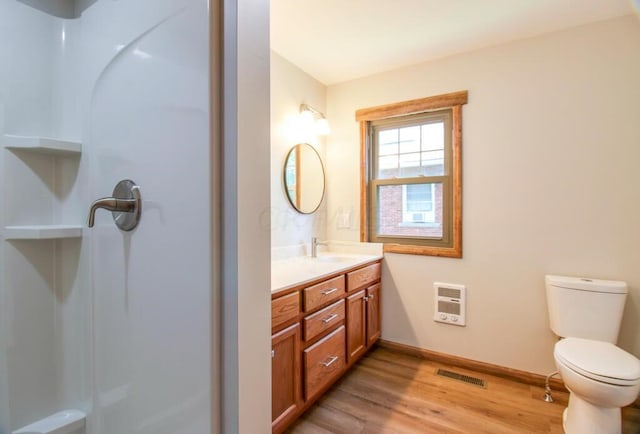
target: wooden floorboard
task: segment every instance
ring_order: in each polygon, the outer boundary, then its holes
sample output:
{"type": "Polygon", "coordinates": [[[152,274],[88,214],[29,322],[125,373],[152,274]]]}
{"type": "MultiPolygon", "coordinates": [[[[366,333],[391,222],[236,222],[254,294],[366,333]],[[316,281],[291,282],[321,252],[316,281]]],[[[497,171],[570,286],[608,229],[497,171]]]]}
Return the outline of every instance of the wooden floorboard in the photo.
{"type": "MultiPolygon", "coordinates": [[[[292,425],[287,432],[291,434],[346,434],[479,433],[562,433],[562,413],[567,403],[568,393],[553,391],[554,403],[547,403],[542,400],[544,393],[543,388],[438,363],[377,347],[360,361],[324,396],[292,425]],[[486,381],[486,388],[436,375],[438,367],[486,381]]],[[[623,434],[640,434],[640,409],[637,405],[623,409],[623,434]]]]}

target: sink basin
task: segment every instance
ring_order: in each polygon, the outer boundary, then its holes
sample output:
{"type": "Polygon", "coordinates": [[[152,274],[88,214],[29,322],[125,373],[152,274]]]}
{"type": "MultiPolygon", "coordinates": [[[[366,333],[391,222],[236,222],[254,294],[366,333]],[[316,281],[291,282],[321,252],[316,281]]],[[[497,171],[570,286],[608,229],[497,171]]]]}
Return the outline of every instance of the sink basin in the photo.
{"type": "Polygon", "coordinates": [[[314,258],[309,258],[311,261],[322,262],[336,263],[339,262],[346,262],[354,259],[353,258],[353,257],[338,255],[334,255],[329,254],[325,255],[321,255],[314,258]]]}
{"type": "Polygon", "coordinates": [[[298,249],[289,254],[271,262],[271,289],[272,293],[310,282],[337,273],[342,272],[356,266],[382,258],[382,245],[365,243],[370,250],[356,248],[346,251],[343,245],[338,243],[335,250],[322,250],[318,252],[317,257],[313,258],[308,255],[308,250],[298,249]]]}

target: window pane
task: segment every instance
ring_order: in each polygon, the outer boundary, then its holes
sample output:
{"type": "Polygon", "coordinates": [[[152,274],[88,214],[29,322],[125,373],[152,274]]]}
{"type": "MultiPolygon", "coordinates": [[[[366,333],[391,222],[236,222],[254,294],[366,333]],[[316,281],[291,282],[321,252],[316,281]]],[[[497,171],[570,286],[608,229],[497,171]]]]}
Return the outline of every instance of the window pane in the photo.
{"type": "Polygon", "coordinates": [[[427,184],[415,184],[381,185],[377,187],[377,236],[413,236],[417,237],[442,238],[443,205],[442,194],[442,183],[429,183],[427,184]]]}
{"type": "Polygon", "coordinates": [[[445,175],[444,164],[444,150],[434,150],[434,151],[421,152],[421,162],[422,170],[421,174],[427,176],[440,176],[445,175]]]}
{"type": "Polygon", "coordinates": [[[398,154],[398,129],[391,129],[389,130],[384,130],[379,132],[378,137],[378,142],[379,146],[378,153],[380,156],[387,155],[398,154]]]}
{"type": "Polygon", "coordinates": [[[438,121],[423,124],[397,128],[391,128],[377,131],[377,150],[378,160],[376,179],[384,179],[424,176],[446,176],[445,165],[444,139],[445,122],[438,121]]]}
{"type": "Polygon", "coordinates": [[[399,159],[397,154],[395,155],[379,157],[378,162],[377,179],[389,179],[398,177],[400,172],[398,167],[399,165],[399,159]]]}
{"type": "Polygon", "coordinates": [[[415,167],[420,166],[420,153],[416,152],[418,153],[402,154],[401,153],[400,158],[399,160],[401,169],[402,168],[411,167],[415,167]]]}
{"type": "Polygon", "coordinates": [[[444,122],[436,122],[438,123],[433,123],[422,125],[422,151],[435,150],[440,150],[444,148],[444,122]]]}
{"type": "Polygon", "coordinates": [[[412,184],[410,185],[406,185],[406,197],[405,210],[411,212],[429,212],[433,210],[432,195],[432,184],[412,184]]]}
{"type": "Polygon", "coordinates": [[[421,163],[420,160],[421,157],[419,152],[416,153],[404,154],[399,155],[399,164],[400,168],[399,173],[399,177],[415,177],[420,175],[422,170],[420,166],[421,163]]]}
{"type": "Polygon", "coordinates": [[[398,166],[398,156],[396,155],[393,155],[389,156],[379,157],[379,169],[383,170],[386,169],[396,169],[398,166]]]}
{"type": "Polygon", "coordinates": [[[399,135],[400,153],[419,152],[420,150],[420,126],[415,126],[411,127],[407,127],[399,129],[399,135]]]}
{"type": "Polygon", "coordinates": [[[423,174],[427,176],[432,176],[445,175],[444,166],[444,142],[445,138],[444,131],[444,122],[437,122],[428,124],[422,125],[422,158],[423,174]]]}

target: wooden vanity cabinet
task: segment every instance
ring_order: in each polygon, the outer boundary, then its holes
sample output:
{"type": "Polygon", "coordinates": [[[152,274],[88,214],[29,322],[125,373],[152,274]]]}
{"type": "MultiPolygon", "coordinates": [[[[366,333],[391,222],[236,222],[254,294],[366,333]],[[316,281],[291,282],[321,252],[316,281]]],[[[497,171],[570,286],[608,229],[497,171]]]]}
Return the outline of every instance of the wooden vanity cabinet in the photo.
{"type": "Polygon", "coordinates": [[[350,366],[369,349],[381,337],[380,298],[380,283],[376,283],[364,289],[360,290],[352,294],[347,296],[347,360],[350,366]]]}
{"type": "Polygon", "coordinates": [[[305,312],[310,312],[317,308],[333,301],[338,300],[344,297],[345,287],[345,275],[341,275],[339,276],[303,289],[304,307],[305,312]]]}
{"type": "Polygon", "coordinates": [[[271,352],[272,360],[272,428],[284,427],[294,419],[302,405],[301,382],[300,337],[300,325],[296,323],[277,333],[272,336],[272,348],[271,352]]]}
{"type": "Polygon", "coordinates": [[[308,408],[370,348],[380,336],[380,262],[377,261],[300,286],[288,289],[281,294],[272,294],[272,432],[281,434],[303,411],[308,408]]]}
{"type": "Polygon", "coordinates": [[[347,335],[347,360],[350,363],[360,357],[367,350],[367,340],[366,329],[367,313],[365,297],[366,297],[366,290],[361,290],[347,297],[347,312],[348,324],[347,335]]]}
{"type": "Polygon", "coordinates": [[[279,329],[291,322],[297,320],[300,312],[300,293],[294,292],[279,298],[272,300],[271,312],[272,324],[272,331],[279,329]]]}
{"type": "Polygon", "coordinates": [[[345,353],[345,330],[344,326],[340,326],[339,328],[308,348],[304,350],[304,365],[305,373],[304,377],[305,391],[305,399],[308,401],[315,398],[322,391],[324,387],[331,383],[341,375],[346,364],[345,353]]]}
{"type": "Polygon", "coordinates": [[[378,262],[348,273],[346,274],[347,282],[347,291],[351,292],[358,289],[366,287],[380,279],[381,273],[381,264],[378,262]]]}
{"type": "Polygon", "coordinates": [[[371,347],[381,336],[381,326],[380,293],[381,284],[377,283],[367,288],[366,304],[367,306],[366,325],[367,347],[371,347]]]}
{"type": "Polygon", "coordinates": [[[331,329],[336,325],[344,321],[345,317],[345,301],[342,299],[326,307],[315,313],[307,316],[303,319],[304,329],[304,341],[310,341],[331,329]]]}

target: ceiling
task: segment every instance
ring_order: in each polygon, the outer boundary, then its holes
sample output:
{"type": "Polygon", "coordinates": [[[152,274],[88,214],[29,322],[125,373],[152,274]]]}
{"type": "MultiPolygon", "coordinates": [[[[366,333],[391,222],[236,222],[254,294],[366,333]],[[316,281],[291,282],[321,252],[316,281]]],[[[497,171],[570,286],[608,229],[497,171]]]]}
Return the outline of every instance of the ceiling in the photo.
{"type": "Polygon", "coordinates": [[[615,17],[632,14],[640,4],[640,0],[271,0],[271,48],[276,52],[324,84],[329,85],[451,55],[615,17]]]}

